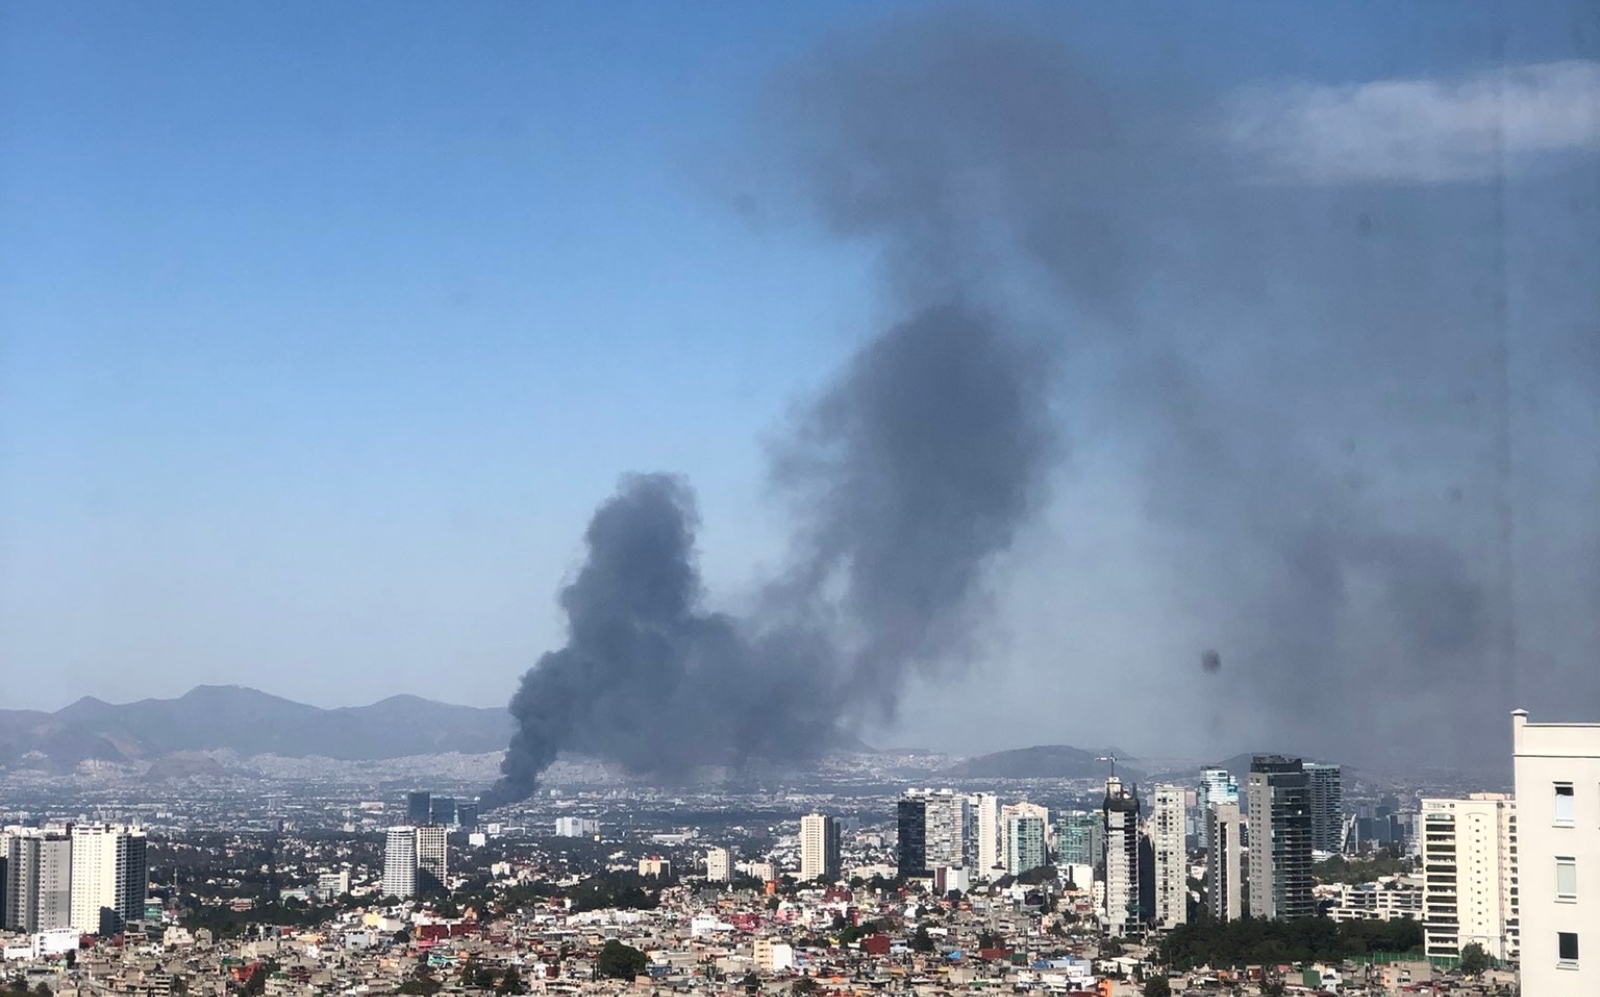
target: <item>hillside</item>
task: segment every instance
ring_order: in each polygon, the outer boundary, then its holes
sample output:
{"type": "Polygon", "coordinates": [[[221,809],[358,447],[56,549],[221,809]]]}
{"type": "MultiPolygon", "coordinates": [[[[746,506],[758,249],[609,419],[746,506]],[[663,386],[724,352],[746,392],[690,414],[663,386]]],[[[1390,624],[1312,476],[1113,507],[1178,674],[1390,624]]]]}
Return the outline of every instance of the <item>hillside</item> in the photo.
{"type": "MultiPolygon", "coordinates": [[[[942,774],[952,778],[1022,779],[1077,779],[1100,778],[1110,774],[1110,765],[1098,758],[1118,755],[1115,749],[1082,749],[1065,745],[1042,745],[1004,751],[969,758],[948,767],[942,774]]],[[[1119,757],[1118,771],[1124,771],[1119,757]]]]}
{"type": "Polygon", "coordinates": [[[152,761],[178,753],[223,749],[243,755],[274,754],[296,757],[320,756],[344,760],[369,760],[448,752],[481,753],[504,749],[512,728],[506,710],[456,706],[400,695],[363,707],[323,709],[238,686],[201,686],[176,699],[149,699],[116,706],[88,696],[54,713],[35,711],[0,711],[0,766],[24,764],[37,768],[66,769],[86,760],[152,761]]]}

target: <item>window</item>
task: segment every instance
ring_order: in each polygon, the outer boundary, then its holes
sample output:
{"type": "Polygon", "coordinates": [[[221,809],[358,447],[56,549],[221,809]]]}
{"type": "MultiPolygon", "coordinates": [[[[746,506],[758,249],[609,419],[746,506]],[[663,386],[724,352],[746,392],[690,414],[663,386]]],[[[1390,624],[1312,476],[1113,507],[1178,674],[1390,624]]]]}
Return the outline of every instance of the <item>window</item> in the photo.
{"type": "Polygon", "coordinates": [[[1558,900],[1575,900],[1577,896],[1577,872],[1575,859],[1571,857],[1556,857],[1556,895],[1558,900]]]}
{"type": "Polygon", "coordinates": [[[1558,959],[1560,963],[1576,965],[1579,957],[1578,935],[1574,932],[1558,932],[1558,959]]]}
{"type": "Polygon", "coordinates": [[[1555,784],[1555,824],[1569,826],[1574,823],[1574,790],[1572,784],[1555,784]]]}

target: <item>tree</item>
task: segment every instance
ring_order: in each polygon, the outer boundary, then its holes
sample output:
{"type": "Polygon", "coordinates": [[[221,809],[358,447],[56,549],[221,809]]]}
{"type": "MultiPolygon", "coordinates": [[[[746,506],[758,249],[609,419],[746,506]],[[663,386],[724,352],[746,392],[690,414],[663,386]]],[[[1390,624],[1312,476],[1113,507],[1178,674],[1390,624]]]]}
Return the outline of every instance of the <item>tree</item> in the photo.
{"type": "Polygon", "coordinates": [[[527,989],[516,967],[508,967],[496,989],[497,993],[507,996],[527,994],[527,989]]]}
{"type": "Polygon", "coordinates": [[[1460,954],[1460,968],[1463,974],[1474,977],[1480,975],[1490,967],[1490,959],[1484,947],[1480,943],[1474,942],[1463,947],[1460,954]]]}
{"type": "Polygon", "coordinates": [[[603,978],[632,980],[646,971],[648,964],[648,960],[644,953],[615,939],[606,941],[599,955],[597,965],[600,974],[603,978]]]}
{"type": "Polygon", "coordinates": [[[909,946],[912,951],[920,953],[932,953],[935,949],[934,942],[926,927],[919,926],[911,941],[909,946]]]}
{"type": "Polygon", "coordinates": [[[814,977],[804,976],[794,982],[791,988],[791,992],[797,997],[801,997],[816,993],[820,988],[820,986],[814,977]]]}
{"type": "Polygon", "coordinates": [[[1172,994],[1170,983],[1165,975],[1155,975],[1145,981],[1142,991],[1143,997],[1168,997],[1172,994]]]}
{"type": "Polygon", "coordinates": [[[752,969],[746,973],[741,982],[743,988],[748,994],[755,995],[761,988],[760,980],[752,969]]]}

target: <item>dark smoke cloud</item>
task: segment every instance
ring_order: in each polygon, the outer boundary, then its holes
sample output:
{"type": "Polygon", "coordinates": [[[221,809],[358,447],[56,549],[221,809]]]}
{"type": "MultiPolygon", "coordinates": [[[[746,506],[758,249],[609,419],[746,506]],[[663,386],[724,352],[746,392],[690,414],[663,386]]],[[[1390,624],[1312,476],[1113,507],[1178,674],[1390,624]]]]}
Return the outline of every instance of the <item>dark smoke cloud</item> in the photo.
{"type": "Polygon", "coordinates": [[[547,655],[525,675],[510,708],[518,725],[490,805],[524,797],[562,750],[614,760],[634,772],[681,779],[703,765],[738,765],[751,757],[793,761],[814,756],[864,716],[892,714],[908,677],[969,659],[972,650],[973,610],[982,605],[984,571],[1036,506],[1055,446],[1048,410],[1050,358],[978,309],[951,302],[926,308],[867,343],[776,449],[774,482],[793,502],[797,524],[792,564],[763,594],[758,611],[741,620],[704,611],[694,545],[697,520],[688,483],[669,475],[631,475],[596,513],[586,533],[587,562],[560,598],[568,620],[569,644],[547,655]]]}
{"type": "MultiPolygon", "coordinates": [[[[1037,509],[1061,441],[1052,405],[1107,428],[1097,442],[1123,468],[1168,582],[1112,625],[1136,649],[1153,629],[1193,627],[1193,652],[1170,664],[1179,696],[1208,697],[1237,746],[1276,745],[1358,761],[1497,759],[1505,711],[1518,704],[1578,716],[1600,714],[1600,669],[1595,669],[1597,365],[1592,156],[1535,177],[1299,183],[1230,141],[1229,97],[1192,80],[1134,79],[1096,67],[1050,31],[955,12],[903,20],[834,44],[780,78],[763,110],[764,142],[789,185],[772,199],[801,206],[831,234],[881,250],[888,298],[909,317],[869,343],[774,452],[775,477],[797,514],[792,560],[747,620],[700,612],[687,488],[666,478],[630,479],[590,527],[590,563],[564,598],[572,641],[527,674],[513,707],[523,725],[506,763],[506,794],[524,793],[558,750],[588,751],[660,774],[756,754],[800,758],[828,732],[894,709],[910,675],[940,676],[979,654],[989,569],[1037,509]],[[1206,675],[1192,661],[1210,647],[1226,666],[1206,675]]],[[[1055,651],[1036,667],[1063,667],[1092,689],[1119,681],[1055,651]]]]}

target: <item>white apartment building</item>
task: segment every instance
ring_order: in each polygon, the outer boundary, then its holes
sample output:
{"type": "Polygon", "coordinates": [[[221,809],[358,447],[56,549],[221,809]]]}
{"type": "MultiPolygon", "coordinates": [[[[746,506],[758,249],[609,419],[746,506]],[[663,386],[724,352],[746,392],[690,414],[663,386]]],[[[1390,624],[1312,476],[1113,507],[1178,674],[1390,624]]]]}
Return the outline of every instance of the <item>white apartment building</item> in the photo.
{"type": "Polygon", "coordinates": [[[834,818],[818,813],[812,813],[801,818],[800,829],[801,859],[800,882],[809,882],[822,877],[831,883],[840,877],[841,867],[841,828],[834,818]]]}
{"type": "Polygon", "coordinates": [[[1524,710],[1512,714],[1517,823],[1517,882],[1520,892],[1521,993],[1534,997],[1587,997],[1600,993],[1600,724],[1530,723],[1524,710]]]}
{"type": "Polygon", "coordinates": [[[1002,830],[998,797],[992,793],[979,793],[969,797],[969,805],[973,818],[976,834],[975,854],[976,858],[975,878],[986,879],[997,877],[1003,869],[1001,834],[1002,830]]]}
{"type": "Polygon", "coordinates": [[[968,866],[967,844],[971,825],[966,796],[947,789],[929,791],[924,797],[925,868],[931,870],[943,867],[955,868],[968,866]]]}
{"type": "Polygon", "coordinates": [[[1207,823],[1207,873],[1208,907],[1213,918],[1220,921],[1238,920],[1243,914],[1243,876],[1244,866],[1243,821],[1238,801],[1229,802],[1219,799],[1208,806],[1207,823]]]}
{"type": "Polygon", "coordinates": [[[148,884],[146,836],[141,829],[117,825],[76,825],[71,830],[70,927],[82,933],[111,935],[121,932],[128,922],[142,919],[148,884]]]}
{"type": "Polygon", "coordinates": [[[724,847],[715,847],[708,849],[706,855],[706,869],[707,881],[715,883],[730,882],[732,875],[732,856],[730,850],[724,847]]]}
{"type": "Polygon", "coordinates": [[[317,893],[320,898],[327,899],[340,897],[350,892],[350,873],[348,868],[334,872],[325,872],[318,874],[317,893]]]}
{"type": "Polygon", "coordinates": [[[389,827],[387,834],[382,889],[383,895],[404,899],[415,896],[417,889],[418,856],[417,851],[417,828],[410,826],[389,827]]]}
{"type": "Polygon", "coordinates": [[[1154,923],[1164,931],[1186,923],[1188,905],[1186,832],[1187,828],[1186,791],[1184,787],[1163,783],[1153,788],[1149,831],[1153,853],[1155,897],[1154,923]]]}
{"type": "Polygon", "coordinates": [[[417,846],[416,853],[418,870],[428,874],[440,885],[446,884],[449,872],[448,845],[448,827],[431,825],[417,828],[417,846]]]}
{"type": "Polygon", "coordinates": [[[559,837],[592,837],[600,834],[600,824],[597,820],[577,817],[558,817],[554,823],[554,834],[559,837]]]}
{"type": "Polygon", "coordinates": [[[1466,945],[1477,943],[1494,959],[1515,962],[1518,957],[1517,819],[1515,801],[1503,794],[1482,793],[1463,799],[1423,799],[1421,807],[1425,947],[1428,957],[1456,958],[1466,945]]]}
{"type": "Polygon", "coordinates": [[[1401,919],[1422,920],[1424,911],[1424,889],[1421,877],[1390,876],[1372,882],[1357,884],[1336,884],[1317,888],[1317,897],[1333,899],[1333,905],[1328,912],[1328,917],[1337,922],[1364,920],[1388,921],[1401,919]]]}

